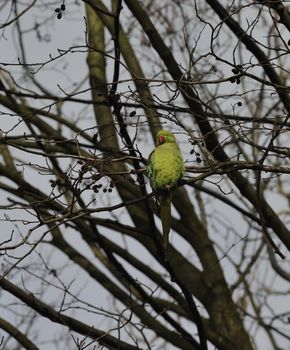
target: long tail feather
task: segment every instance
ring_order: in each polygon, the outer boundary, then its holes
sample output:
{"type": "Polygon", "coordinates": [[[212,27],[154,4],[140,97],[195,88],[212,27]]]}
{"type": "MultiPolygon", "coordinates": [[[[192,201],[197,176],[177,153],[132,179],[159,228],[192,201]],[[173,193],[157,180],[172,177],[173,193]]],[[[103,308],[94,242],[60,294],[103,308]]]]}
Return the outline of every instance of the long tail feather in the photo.
{"type": "Polygon", "coordinates": [[[169,235],[171,226],[171,197],[172,197],[171,193],[167,193],[160,195],[159,199],[160,203],[160,214],[162,225],[163,235],[163,239],[164,259],[168,260],[169,235]]]}

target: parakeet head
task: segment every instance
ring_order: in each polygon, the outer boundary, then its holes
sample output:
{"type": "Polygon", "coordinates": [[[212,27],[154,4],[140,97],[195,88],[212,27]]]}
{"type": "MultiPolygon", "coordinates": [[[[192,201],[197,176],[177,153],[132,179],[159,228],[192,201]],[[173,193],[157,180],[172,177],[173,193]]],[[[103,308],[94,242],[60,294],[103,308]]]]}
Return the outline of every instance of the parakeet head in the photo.
{"type": "Polygon", "coordinates": [[[176,139],[174,135],[170,132],[166,130],[161,130],[157,133],[157,137],[156,144],[159,145],[165,143],[172,143],[176,142],[176,139]]]}

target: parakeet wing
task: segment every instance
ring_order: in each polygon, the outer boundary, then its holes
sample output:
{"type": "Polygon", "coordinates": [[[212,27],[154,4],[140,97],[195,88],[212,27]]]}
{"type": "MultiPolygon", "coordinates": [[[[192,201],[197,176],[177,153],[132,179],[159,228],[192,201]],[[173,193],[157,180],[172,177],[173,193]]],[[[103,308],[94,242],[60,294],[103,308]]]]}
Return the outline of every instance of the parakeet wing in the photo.
{"type": "Polygon", "coordinates": [[[154,152],[153,150],[149,156],[149,157],[147,165],[147,173],[149,177],[151,186],[154,190],[155,188],[155,181],[156,177],[155,164],[155,149],[154,152]]]}

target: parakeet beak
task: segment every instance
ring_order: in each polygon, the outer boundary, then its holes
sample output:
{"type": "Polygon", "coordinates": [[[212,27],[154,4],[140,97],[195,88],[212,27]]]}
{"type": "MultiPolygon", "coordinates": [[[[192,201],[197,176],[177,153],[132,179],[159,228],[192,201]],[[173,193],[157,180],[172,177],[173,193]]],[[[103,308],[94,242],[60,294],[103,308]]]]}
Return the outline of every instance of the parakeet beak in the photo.
{"type": "Polygon", "coordinates": [[[165,137],[163,135],[159,135],[157,142],[157,144],[161,144],[165,141],[165,137]]]}

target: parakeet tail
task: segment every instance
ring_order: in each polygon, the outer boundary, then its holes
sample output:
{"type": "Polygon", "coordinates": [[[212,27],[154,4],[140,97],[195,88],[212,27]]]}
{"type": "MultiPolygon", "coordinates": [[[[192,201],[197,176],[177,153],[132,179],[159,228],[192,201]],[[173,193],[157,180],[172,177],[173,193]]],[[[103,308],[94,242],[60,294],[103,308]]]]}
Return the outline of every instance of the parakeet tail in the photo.
{"type": "Polygon", "coordinates": [[[166,194],[162,194],[159,198],[160,204],[160,214],[162,225],[163,235],[163,239],[164,259],[168,261],[169,239],[169,235],[171,224],[171,197],[172,197],[171,193],[164,193],[166,194]]]}

